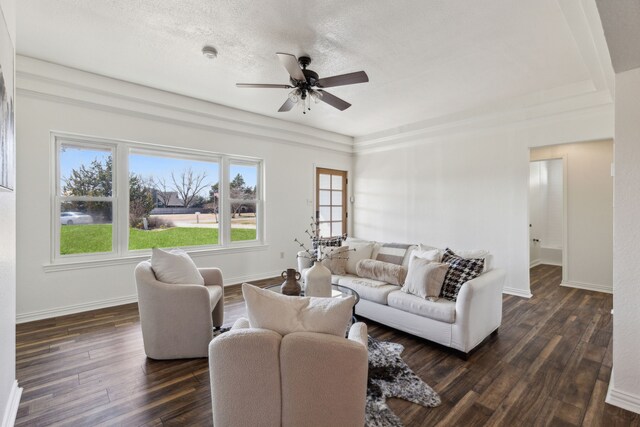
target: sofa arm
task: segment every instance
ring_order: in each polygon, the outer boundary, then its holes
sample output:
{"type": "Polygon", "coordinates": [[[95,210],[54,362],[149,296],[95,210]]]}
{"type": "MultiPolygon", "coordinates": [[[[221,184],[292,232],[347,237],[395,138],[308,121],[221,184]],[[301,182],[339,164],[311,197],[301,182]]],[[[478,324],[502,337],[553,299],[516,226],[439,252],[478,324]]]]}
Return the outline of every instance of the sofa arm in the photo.
{"type": "Polygon", "coordinates": [[[224,288],[222,272],[219,268],[200,268],[198,269],[204,280],[205,286],[219,286],[221,291],[221,295],[216,305],[211,314],[213,323],[213,326],[218,327],[222,325],[224,320],[224,288]]]}
{"type": "Polygon", "coordinates": [[[456,315],[452,333],[452,346],[467,353],[476,346],[500,326],[502,317],[502,293],[506,272],[501,269],[493,269],[462,285],[456,303],[456,315]]]}
{"type": "Polygon", "coordinates": [[[308,252],[304,251],[299,251],[297,254],[297,260],[298,272],[302,273],[303,270],[309,268],[313,265],[314,258],[308,252]]]}
{"type": "Polygon", "coordinates": [[[208,286],[208,285],[212,285],[223,286],[223,278],[221,270],[218,268],[198,268],[198,269],[204,280],[204,284],[208,286]]]}
{"type": "Polygon", "coordinates": [[[368,336],[367,325],[362,322],[358,322],[353,324],[350,329],[348,335],[348,339],[355,342],[359,343],[368,349],[368,336]]]}
{"type": "Polygon", "coordinates": [[[249,329],[250,325],[249,321],[245,318],[238,318],[234,323],[231,328],[231,330],[242,329],[249,329]]]}
{"type": "Polygon", "coordinates": [[[216,427],[255,426],[281,426],[281,394],[280,361],[279,356],[282,337],[276,332],[263,329],[240,329],[227,332],[216,337],[209,345],[209,369],[213,415],[213,422],[216,427]]]}

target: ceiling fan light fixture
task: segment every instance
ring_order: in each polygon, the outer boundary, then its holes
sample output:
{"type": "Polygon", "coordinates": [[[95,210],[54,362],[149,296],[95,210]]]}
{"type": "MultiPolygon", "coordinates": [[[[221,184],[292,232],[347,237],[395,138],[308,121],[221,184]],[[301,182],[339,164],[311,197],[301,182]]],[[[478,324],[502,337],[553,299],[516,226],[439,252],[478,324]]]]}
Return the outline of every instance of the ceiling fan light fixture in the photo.
{"type": "Polygon", "coordinates": [[[289,93],[288,97],[291,102],[296,103],[299,101],[299,96],[300,98],[301,93],[300,89],[296,88],[289,93]]]}
{"type": "Polygon", "coordinates": [[[213,46],[207,45],[205,45],[202,49],[202,53],[205,57],[210,59],[214,59],[217,57],[218,53],[217,48],[216,50],[213,46]]]}

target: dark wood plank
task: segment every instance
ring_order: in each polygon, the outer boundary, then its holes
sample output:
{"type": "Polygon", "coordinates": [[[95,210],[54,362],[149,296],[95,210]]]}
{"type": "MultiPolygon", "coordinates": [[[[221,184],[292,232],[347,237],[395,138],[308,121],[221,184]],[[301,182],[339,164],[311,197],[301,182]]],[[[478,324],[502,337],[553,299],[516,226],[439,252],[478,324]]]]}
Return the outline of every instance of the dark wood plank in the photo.
{"type": "MultiPolygon", "coordinates": [[[[465,361],[449,349],[365,319],[371,335],[378,339],[400,343],[405,347],[403,358],[412,369],[441,395],[442,405],[437,408],[427,408],[399,399],[391,399],[388,404],[407,426],[459,425],[482,426],[543,425],[587,426],[610,425],[640,425],[640,416],[604,403],[612,364],[612,299],[610,295],[559,286],[562,274],[560,267],[541,265],[530,270],[533,298],[529,300],[509,295],[503,296],[503,324],[498,335],[491,337],[465,361]]],[[[78,426],[112,425],[159,426],[212,425],[208,368],[207,359],[156,361],[145,358],[143,350],[137,304],[121,306],[17,325],[17,377],[24,390],[16,422],[17,426],[61,425],[78,426]]],[[[246,314],[240,285],[225,288],[225,327],[246,314]]],[[[261,287],[282,282],[281,277],[254,282],[261,287]]]]}

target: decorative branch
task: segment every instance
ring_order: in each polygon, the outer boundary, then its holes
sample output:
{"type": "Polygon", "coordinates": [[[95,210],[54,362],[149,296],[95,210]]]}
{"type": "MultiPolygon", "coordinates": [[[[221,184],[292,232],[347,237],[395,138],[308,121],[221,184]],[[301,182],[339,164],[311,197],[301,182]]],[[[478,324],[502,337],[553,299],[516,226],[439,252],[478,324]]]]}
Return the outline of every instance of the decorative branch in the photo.
{"type": "MultiPolygon", "coordinates": [[[[309,249],[301,242],[296,237],[294,240],[309,256],[309,257],[318,261],[322,261],[325,259],[348,259],[348,256],[344,257],[343,254],[331,254],[337,249],[331,249],[329,253],[323,253],[322,248],[326,246],[321,244],[321,239],[319,235],[319,221],[311,217],[312,221],[310,225],[311,232],[308,228],[305,232],[312,242],[317,247],[314,249],[309,249]]],[[[353,248],[347,251],[357,251],[353,248]]]]}

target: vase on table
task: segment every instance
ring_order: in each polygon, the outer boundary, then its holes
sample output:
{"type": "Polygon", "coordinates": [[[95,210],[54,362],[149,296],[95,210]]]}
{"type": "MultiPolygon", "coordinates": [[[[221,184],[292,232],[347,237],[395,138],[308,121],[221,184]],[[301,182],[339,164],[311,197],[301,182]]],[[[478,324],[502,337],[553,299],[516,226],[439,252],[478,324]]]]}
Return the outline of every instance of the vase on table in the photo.
{"type": "Polygon", "coordinates": [[[305,272],[304,279],[305,277],[305,296],[322,297],[331,297],[331,271],[327,268],[319,261],[315,261],[313,266],[305,272]]]}
{"type": "Polygon", "coordinates": [[[281,287],[281,293],[284,295],[295,296],[299,296],[301,292],[302,288],[299,281],[301,277],[300,273],[293,269],[294,268],[290,268],[282,272],[281,277],[286,280],[281,287]]]}

